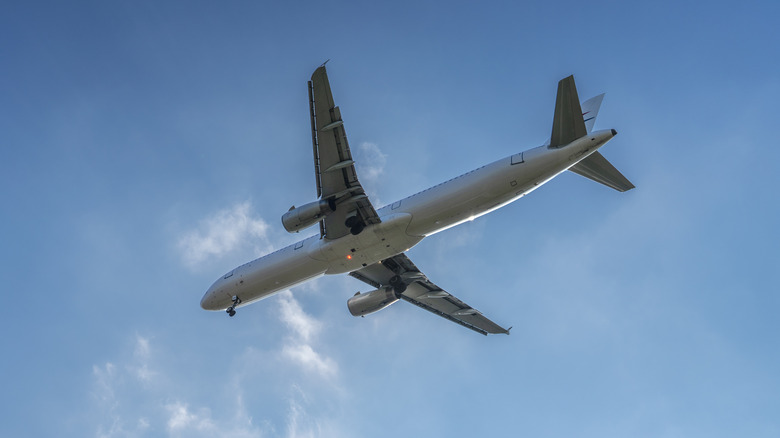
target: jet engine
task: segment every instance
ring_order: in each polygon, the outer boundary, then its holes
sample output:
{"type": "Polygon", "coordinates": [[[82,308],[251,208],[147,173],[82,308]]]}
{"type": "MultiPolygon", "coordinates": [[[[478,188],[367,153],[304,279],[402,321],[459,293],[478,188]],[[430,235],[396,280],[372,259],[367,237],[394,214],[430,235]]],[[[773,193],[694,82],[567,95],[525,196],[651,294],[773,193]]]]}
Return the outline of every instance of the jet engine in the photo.
{"type": "Polygon", "coordinates": [[[392,288],[388,287],[361,294],[359,292],[347,301],[347,305],[350,312],[353,316],[364,316],[380,310],[398,301],[398,298],[395,294],[392,288]]]}
{"type": "Polygon", "coordinates": [[[291,207],[289,211],[282,216],[282,223],[285,229],[290,233],[294,233],[306,228],[320,221],[329,213],[335,210],[335,203],[328,200],[320,200],[297,207],[291,207]]]}

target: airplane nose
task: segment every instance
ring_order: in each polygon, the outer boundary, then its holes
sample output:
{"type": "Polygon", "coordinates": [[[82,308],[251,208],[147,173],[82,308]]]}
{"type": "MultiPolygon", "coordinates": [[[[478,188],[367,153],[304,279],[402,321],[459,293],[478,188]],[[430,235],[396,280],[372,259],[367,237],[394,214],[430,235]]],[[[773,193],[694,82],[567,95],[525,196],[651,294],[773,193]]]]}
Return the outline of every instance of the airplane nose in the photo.
{"type": "Polygon", "coordinates": [[[215,282],[206,292],[202,298],[200,302],[200,306],[205,310],[220,310],[226,306],[220,307],[218,292],[215,282]]]}
{"type": "Polygon", "coordinates": [[[205,310],[209,310],[210,305],[209,300],[210,302],[210,291],[207,291],[202,298],[200,302],[200,304],[201,308],[205,310]]]}

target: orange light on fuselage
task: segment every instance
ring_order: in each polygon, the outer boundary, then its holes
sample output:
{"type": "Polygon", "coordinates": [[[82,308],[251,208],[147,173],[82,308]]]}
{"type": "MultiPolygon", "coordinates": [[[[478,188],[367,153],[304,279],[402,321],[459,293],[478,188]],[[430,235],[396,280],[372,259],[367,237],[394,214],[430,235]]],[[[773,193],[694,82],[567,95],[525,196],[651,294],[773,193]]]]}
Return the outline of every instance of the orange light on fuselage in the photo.
{"type": "Polygon", "coordinates": [[[352,259],[352,255],[349,254],[346,256],[347,260],[351,260],[352,259]]]}

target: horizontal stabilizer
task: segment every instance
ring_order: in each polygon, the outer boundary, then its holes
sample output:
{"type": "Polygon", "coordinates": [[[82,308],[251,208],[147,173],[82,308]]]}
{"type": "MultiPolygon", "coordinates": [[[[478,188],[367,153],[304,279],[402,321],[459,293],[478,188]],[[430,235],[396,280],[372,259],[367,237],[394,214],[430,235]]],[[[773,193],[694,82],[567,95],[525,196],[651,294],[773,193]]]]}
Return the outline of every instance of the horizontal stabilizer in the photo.
{"type": "Polygon", "coordinates": [[[603,155],[596,151],[586,158],[569,169],[573,172],[614,189],[623,192],[636,187],[612,165],[603,155]]]}
{"type": "Polygon", "coordinates": [[[581,137],[587,135],[587,132],[573,76],[570,76],[559,81],[550,144],[550,148],[564,146],[581,137]]]}

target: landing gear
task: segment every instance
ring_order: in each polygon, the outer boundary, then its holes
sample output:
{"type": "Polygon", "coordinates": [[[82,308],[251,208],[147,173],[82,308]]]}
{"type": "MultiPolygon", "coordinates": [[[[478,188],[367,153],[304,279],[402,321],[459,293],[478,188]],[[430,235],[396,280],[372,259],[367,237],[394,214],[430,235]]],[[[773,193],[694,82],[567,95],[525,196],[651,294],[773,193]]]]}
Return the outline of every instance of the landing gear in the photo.
{"type": "Polygon", "coordinates": [[[396,275],[391,278],[389,282],[394,291],[397,296],[402,294],[407,288],[407,286],[401,278],[400,276],[396,275]]]}
{"type": "Polygon", "coordinates": [[[361,233],[365,227],[365,225],[358,216],[349,216],[345,222],[345,226],[349,228],[352,235],[357,235],[361,233]]]}
{"type": "Polygon", "coordinates": [[[354,226],[358,223],[359,223],[359,218],[356,216],[349,216],[345,221],[345,226],[350,228],[354,226]]]}
{"type": "Polygon", "coordinates": [[[236,313],[235,308],[237,305],[241,303],[241,299],[237,296],[233,296],[233,304],[229,307],[226,309],[226,313],[231,317],[235,316],[236,313]]]}

